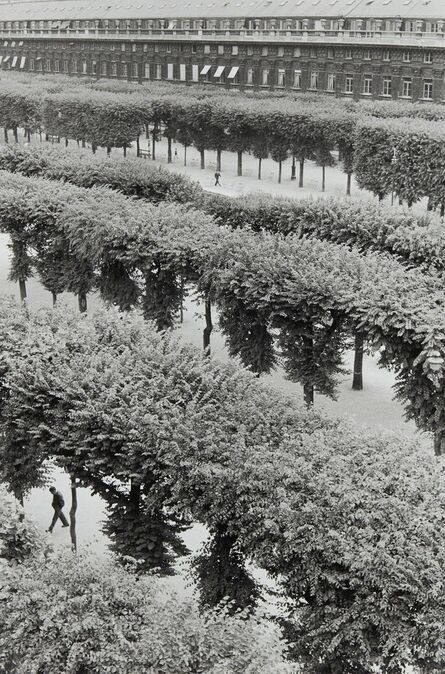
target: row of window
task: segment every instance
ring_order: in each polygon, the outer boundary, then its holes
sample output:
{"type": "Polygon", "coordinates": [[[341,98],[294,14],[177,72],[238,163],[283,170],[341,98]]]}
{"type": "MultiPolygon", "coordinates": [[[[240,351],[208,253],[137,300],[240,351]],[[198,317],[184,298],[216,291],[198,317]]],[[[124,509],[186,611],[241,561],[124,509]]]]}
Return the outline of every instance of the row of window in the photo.
{"type": "MultiPolygon", "coordinates": [[[[46,72],[63,72],[67,73],[97,75],[126,78],[130,77],[138,79],[141,75],[140,64],[136,63],[100,62],[100,71],[96,61],[61,60],[55,58],[53,64],[50,58],[43,61],[40,57],[36,59],[30,58],[29,70],[43,71],[43,64],[46,72]]],[[[239,84],[238,66],[227,68],[223,66],[217,66],[212,76],[211,66],[205,66],[191,65],[191,81],[198,82],[201,74],[201,81],[212,81],[212,77],[217,79],[221,83],[226,82],[227,72],[229,82],[233,84],[239,84]]],[[[166,79],[171,80],[177,79],[181,81],[187,81],[187,64],[169,64],[167,67],[166,79]]],[[[143,63],[142,77],[147,80],[152,78],[159,80],[163,78],[163,64],[143,63]]],[[[393,78],[389,76],[382,78],[380,95],[387,97],[393,97],[393,78]]],[[[373,75],[363,75],[361,93],[365,95],[373,95],[373,75]]],[[[406,77],[402,79],[400,95],[406,98],[412,98],[412,78],[406,77]]],[[[425,78],[422,85],[423,89],[423,99],[433,100],[433,81],[425,78]]],[[[270,68],[261,68],[260,73],[260,85],[265,86],[272,86],[271,73],[270,68]]],[[[344,88],[342,93],[349,94],[354,94],[354,77],[351,73],[344,76],[344,88]]],[[[309,90],[320,90],[320,77],[318,72],[314,71],[309,74],[309,90]]],[[[335,93],[338,76],[334,73],[328,73],[326,81],[326,91],[335,93]]],[[[283,67],[276,70],[276,77],[275,86],[280,87],[286,87],[286,71],[283,67]]],[[[296,68],[292,75],[292,87],[296,89],[302,89],[302,71],[296,68]]],[[[246,70],[245,85],[254,85],[255,71],[254,67],[248,67],[246,70]]]]}
{"type": "MultiPolygon", "coordinates": [[[[303,56],[311,58],[321,57],[331,59],[344,56],[349,61],[355,56],[364,60],[370,60],[374,57],[387,62],[391,61],[392,57],[399,58],[400,52],[388,49],[383,51],[370,49],[354,50],[350,48],[340,51],[333,48],[321,49],[314,47],[307,48],[276,46],[278,47],[264,46],[256,48],[252,45],[247,45],[247,55],[252,56],[255,51],[263,56],[275,55],[279,57],[290,56],[298,57],[303,56]]],[[[123,52],[128,50],[134,52],[141,51],[146,52],[152,49],[156,52],[160,52],[160,43],[138,45],[134,43],[122,43],[118,44],[102,42],[90,43],[80,42],[80,49],[102,50],[107,49],[111,51],[119,50],[123,52]]],[[[402,55],[402,61],[409,64],[414,60],[421,60],[425,63],[433,64],[433,53],[429,51],[419,51],[403,50],[402,55]]],[[[220,55],[228,54],[239,55],[239,45],[215,45],[203,44],[203,54],[209,54],[213,51],[220,55]]],[[[183,43],[173,44],[167,43],[162,45],[162,50],[167,53],[171,53],[176,50],[183,52],[185,47],[189,47],[183,43]]],[[[43,46],[55,49],[66,48],[66,43],[47,43],[43,46]]],[[[4,47],[16,47],[16,41],[6,41],[2,42],[4,47]]],[[[195,44],[191,44],[191,53],[195,54],[202,49],[195,44]]]]}
{"type": "Polygon", "coordinates": [[[318,19],[290,18],[279,19],[272,18],[258,19],[231,18],[221,19],[204,18],[192,19],[113,19],[91,20],[52,20],[0,21],[0,30],[15,31],[27,30],[56,31],[72,29],[84,31],[95,30],[124,31],[151,30],[228,30],[232,29],[265,30],[312,30],[331,31],[348,30],[361,33],[390,32],[409,32],[414,33],[429,32],[436,33],[444,30],[444,21],[425,21],[421,20],[405,21],[398,19],[381,20],[377,19],[318,19]]]}

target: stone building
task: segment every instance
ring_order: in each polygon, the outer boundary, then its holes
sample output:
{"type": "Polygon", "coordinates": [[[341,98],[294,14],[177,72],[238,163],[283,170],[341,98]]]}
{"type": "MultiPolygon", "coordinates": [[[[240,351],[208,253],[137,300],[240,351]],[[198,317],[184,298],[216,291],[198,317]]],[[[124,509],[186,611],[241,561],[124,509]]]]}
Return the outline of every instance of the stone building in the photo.
{"type": "Polygon", "coordinates": [[[339,97],[445,101],[444,65],[445,61],[445,0],[217,0],[94,0],[88,3],[83,0],[38,0],[40,1],[0,3],[0,67],[4,69],[123,79],[132,81],[167,80],[188,83],[206,83],[228,88],[316,91],[339,97]]]}

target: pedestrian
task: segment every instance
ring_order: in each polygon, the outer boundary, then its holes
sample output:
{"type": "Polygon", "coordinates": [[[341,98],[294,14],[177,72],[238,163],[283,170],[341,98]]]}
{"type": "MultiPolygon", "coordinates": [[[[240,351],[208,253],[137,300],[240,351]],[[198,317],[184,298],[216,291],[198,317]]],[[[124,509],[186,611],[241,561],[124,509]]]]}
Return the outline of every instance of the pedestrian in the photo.
{"type": "Polygon", "coordinates": [[[69,524],[62,510],[65,504],[63,496],[53,485],[49,490],[53,496],[52,505],[54,509],[54,515],[51,524],[47,530],[47,531],[51,533],[58,519],[60,518],[63,528],[68,527],[69,524]]]}
{"type": "Polygon", "coordinates": [[[215,186],[221,186],[219,179],[220,179],[221,174],[219,170],[217,170],[214,175],[215,179],[215,186]]]}
{"type": "Polygon", "coordinates": [[[176,147],[175,146],[174,155],[174,160],[176,161],[178,157],[178,152],[176,147]]]}

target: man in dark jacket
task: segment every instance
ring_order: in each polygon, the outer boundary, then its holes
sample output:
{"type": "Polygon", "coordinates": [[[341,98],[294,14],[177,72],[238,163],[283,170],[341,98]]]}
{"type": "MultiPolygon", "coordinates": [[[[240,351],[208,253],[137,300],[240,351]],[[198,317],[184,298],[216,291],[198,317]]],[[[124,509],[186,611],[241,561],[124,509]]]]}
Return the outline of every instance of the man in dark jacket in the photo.
{"type": "Polygon", "coordinates": [[[51,487],[49,491],[51,492],[53,496],[52,505],[54,509],[54,515],[50,526],[47,531],[51,533],[59,517],[62,523],[62,527],[68,527],[69,524],[62,510],[65,504],[63,496],[55,487],[51,487]]]}

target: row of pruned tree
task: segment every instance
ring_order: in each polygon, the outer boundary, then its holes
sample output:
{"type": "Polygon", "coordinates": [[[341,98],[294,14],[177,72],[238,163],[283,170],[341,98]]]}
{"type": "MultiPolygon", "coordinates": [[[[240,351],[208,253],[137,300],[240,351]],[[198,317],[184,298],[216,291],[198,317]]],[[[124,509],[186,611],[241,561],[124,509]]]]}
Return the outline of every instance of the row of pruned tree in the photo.
{"type": "Polygon", "coordinates": [[[419,175],[428,164],[429,150],[422,154],[412,136],[418,127],[440,130],[441,122],[431,122],[439,116],[427,106],[397,107],[382,107],[382,119],[373,119],[378,113],[378,106],[354,106],[340,100],[330,100],[330,105],[325,107],[311,98],[263,98],[222,95],[203,96],[202,92],[172,88],[164,85],[128,94],[116,89],[112,91],[71,80],[65,91],[50,78],[31,80],[5,80],[0,97],[0,123],[7,139],[10,128],[17,139],[18,129],[22,128],[29,137],[32,132],[44,132],[58,138],[73,139],[84,145],[89,142],[94,153],[97,147],[128,149],[135,142],[139,149],[142,135],[151,140],[151,157],[156,158],[156,143],[162,135],[168,140],[168,160],[172,162],[172,141],[179,141],[184,147],[184,162],[188,146],[193,146],[201,153],[201,168],[205,167],[205,151],[216,151],[217,165],[221,168],[221,155],[224,150],[236,151],[238,158],[238,174],[242,175],[243,154],[249,152],[258,159],[258,176],[261,177],[261,161],[269,156],[278,163],[280,182],[283,161],[292,156],[292,178],[296,178],[296,164],[299,163],[299,186],[303,186],[305,160],[314,160],[322,168],[322,189],[325,189],[325,168],[336,163],[332,150],[338,150],[340,162],[347,177],[347,191],[349,195],[356,154],[359,185],[382,196],[392,191],[410,203],[423,196],[429,196],[431,209],[444,201],[436,183],[441,180],[441,166],[435,166],[435,181],[423,180],[423,192],[414,197],[407,187],[406,174],[409,169],[397,140],[393,136],[379,139],[379,153],[363,141],[363,135],[369,137],[368,126],[381,128],[395,124],[403,133],[403,142],[418,165],[419,175]],[[388,181],[383,189],[381,178],[375,186],[375,161],[383,176],[388,163],[391,175],[398,172],[398,179],[388,181]],[[400,160],[391,163],[395,148],[400,151],[400,160]],[[397,116],[403,113],[414,118],[406,120],[397,116]],[[369,170],[363,167],[368,157],[370,164],[369,170]],[[391,108],[395,118],[387,118],[391,108]]]}
{"type": "Polygon", "coordinates": [[[419,215],[409,211],[361,200],[321,199],[304,199],[298,200],[255,194],[234,198],[204,192],[198,183],[180,174],[168,171],[134,159],[116,159],[112,162],[71,148],[67,151],[57,146],[30,146],[10,145],[0,148],[0,169],[10,172],[68,182],[79,187],[107,186],[128,196],[136,197],[156,204],[164,201],[188,204],[213,216],[218,224],[236,229],[248,227],[255,232],[266,231],[277,234],[316,238],[355,247],[362,252],[371,251],[386,252],[407,263],[440,275],[445,271],[443,224],[433,214],[419,215]]]}
{"type": "MultiPolygon", "coordinates": [[[[190,204],[212,215],[220,225],[228,225],[234,229],[248,227],[255,231],[268,231],[285,235],[292,234],[299,237],[312,237],[356,247],[362,252],[370,250],[390,253],[403,262],[421,267],[424,271],[442,276],[444,271],[444,242],[441,222],[432,216],[427,217],[367,202],[330,200],[295,200],[255,196],[233,199],[212,194],[204,194],[199,185],[180,175],[157,169],[148,164],[133,159],[109,161],[80,152],[60,150],[57,146],[37,147],[5,146],[0,152],[0,168],[30,176],[36,175],[70,182],[79,186],[106,185],[129,195],[157,203],[163,200],[190,204]]],[[[354,368],[353,388],[360,390],[362,385],[363,334],[356,333],[354,340],[356,350],[354,368]]]]}
{"type": "MultiPolygon", "coordinates": [[[[380,352],[381,361],[398,372],[397,393],[407,406],[407,413],[424,429],[435,430],[439,439],[444,430],[445,412],[443,396],[444,342],[442,316],[445,299],[442,276],[408,268],[392,257],[376,252],[365,253],[327,241],[301,238],[301,234],[254,233],[248,229],[233,230],[216,226],[215,221],[201,210],[175,203],[150,204],[125,197],[101,186],[88,189],[37,178],[1,173],[0,227],[10,235],[13,254],[12,277],[25,286],[27,276],[36,270],[44,286],[55,296],[66,289],[78,294],[80,307],[85,311],[87,293],[99,289],[104,299],[126,310],[139,304],[147,318],[155,321],[159,329],[172,328],[186,293],[192,285],[206,301],[206,327],[203,344],[208,347],[211,328],[211,302],[218,304],[221,325],[232,355],[238,355],[244,364],[257,373],[269,372],[280,358],[290,379],[302,384],[307,404],[312,403],[315,390],[333,397],[337,376],[342,370],[342,354],[357,334],[380,352]]],[[[326,204],[320,204],[320,222],[328,222],[326,204]]],[[[314,220],[310,213],[316,206],[309,205],[308,220],[314,220]]]]}
{"type": "MultiPolygon", "coordinates": [[[[443,588],[444,549],[441,531],[444,516],[443,482],[432,458],[403,437],[364,434],[339,421],[324,419],[269,388],[234,363],[220,364],[169,333],[160,333],[138,315],[109,311],[86,317],[61,309],[31,312],[4,299],[0,304],[0,408],[2,476],[15,489],[26,489],[41,481],[48,457],[73,475],[87,475],[104,489],[114,484],[153,525],[163,517],[154,551],[170,544],[172,519],[206,524],[212,541],[197,561],[202,603],[213,606],[226,597],[251,611],[258,595],[245,563],[250,560],[276,578],[288,608],[280,622],[291,645],[293,658],[311,673],[333,672],[370,674],[378,665],[383,672],[400,672],[411,663],[432,672],[443,668],[443,588]]],[[[22,574],[9,598],[3,598],[3,654],[24,657],[24,672],[33,651],[39,659],[52,648],[51,627],[43,640],[37,629],[50,601],[52,615],[71,615],[71,588],[85,567],[67,562],[60,589],[65,598],[61,609],[57,592],[50,597],[39,585],[40,571],[22,574]],[[25,588],[29,591],[19,632],[15,627],[25,588]]],[[[91,649],[69,649],[73,635],[69,623],[58,630],[57,657],[79,657],[82,664],[90,663],[91,649]]],[[[49,560],[42,563],[43,580],[52,590],[60,586],[49,560]]],[[[237,652],[232,652],[234,672],[243,671],[254,654],[243,645],[244,629],[239,635],[246,660],[237,664],[237,652]]],[[[112,570],[101,585],[107,597],[115,597],[112,579],[121,575],[112,570]]],[[[260,671],[271,671],[280,648],[276,645],[260,671]]],[[[159,557],[147,546],[136,556],[146,556],[156,569],[159,557]]],[[[81,593],[98,584],[92,580],[75,588],[76,607],[81,593]]],[[[87,624],[89,639],[96,638],[101,623],[87,624]]],[[[135,648],[145,620],[138,613],[135,648]]],[[[109,648],[113,659],[119,652],[119,645],[109,648]]],[[[133,598],[130,581],[121,580],[133,598]]],[[[5,530],[11,539],[10,517],[5,530]]]]}
{"type": "Polygon", "coordinates": [[[382,199],[387,195],[393,193],[401,199],[406,200],[409,206],[423,198],[428,198],[428,209],[439,208],[442,216],[445,212],[445,135],[443,121],[429,121],[418,119],[366,119],[359,123],[356,130],[355,155],[355,175],[359,186],[368,189],[382,199]]]}

